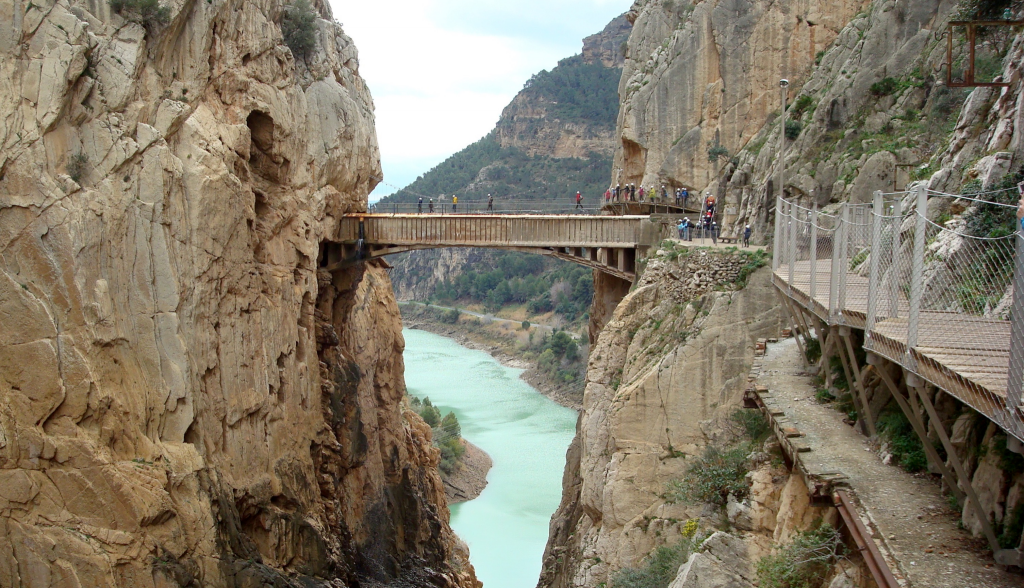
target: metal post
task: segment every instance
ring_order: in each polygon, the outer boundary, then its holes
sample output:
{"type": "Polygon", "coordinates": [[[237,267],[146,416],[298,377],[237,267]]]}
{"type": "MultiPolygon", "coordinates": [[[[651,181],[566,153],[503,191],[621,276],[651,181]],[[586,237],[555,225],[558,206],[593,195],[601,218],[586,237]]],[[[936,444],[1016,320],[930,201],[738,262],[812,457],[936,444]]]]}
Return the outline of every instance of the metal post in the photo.
{"type": "Polygon", "coordinates": [[[1024,230],[1017,232],[1016,245],[1016,254],[1014,266],[1013,302],[1011,313],[1011,331],[1009,373],[1007,396],[1007,408],[1012,411],[1022,405],[1022,388],[1024,388],[1024,230]]]}
{"type": "Polygon", "coordinates": [[[787,119],[786,104],[788,96],[788,89],[789,81],[786,79],[780,79],[780,87],[782,95],[782,109],[780,119],[780,145],[779,168],[779,196],[785,197],[784,186],[785,158],[786,145],[785,124],[787,119]]]}
{"type": "Polygon", "coordinates": [[[917,369],[910,354],[911,349],[917,347],[921,301],[923,296],[923,263],[926,235],[927,193],[923,184],[919,184],[915,189],[917,199],[916,218],[910,292],[910,308],[908,318],[908,330],[907,349],[905,364],[913,369],[917,369]]]}
{"type": "MultiPolygon", "coordinates": [[[[817,225],[818,219],[818,206],[815,201],[811,212],[810,243],[809,259],[810,263],[809,270],[809,298],[813,310],[816,292],[816,269],[817,263],[818,229],[817,225]]],[[[817,333],[819,339],[821,334],[817,333]]]]}
{"type": "Polygon", "coordinates": [[[788,283],[791,291],[794,283],[794,271],[796,259],[796,245],[798,229],[798,224],[799,212],[795,203],[791,203],[787,206],[790,213],[789,246],[789,264],[788,283]]]}
{"type": "Polygon", "coordinates": [[[846,307],[846,293],[849,269],[849,263],[848,246],[851,235],[851,231],[849,205],[844,203],[842,212],[840,249],[841,248],[839,259],[839,286],[837,302],[837,313],[841,316],[843,311],[846,307]]]}
{"type": "Polygon", "coordinates": [[[773,272],[777,271],[780,265],[781,247],[780,234],[781,236],[782,208],[782,198],[777,196],[775,207],[775,225],[773,241],[773,264],[772,266],[773,272]]]}
{"type": "Polygon", "coordinates": [[[829,308],[829,323],[833,321],[836,315],[838,306],[839,276],[841,267],[839,262],[843,227],[841,220],[837,219],[834,224],[833,234],[832,261],[830,275],[829,308]]]}
{"type": "Polygon", "coordinates": [[[899,269],[897,265],[897,261],[900,253],[901,245],[902,211],[902,200],[898,199],[895,203],[893,211],[893,229],[891,259],[889,273],[890,305],[889,318],[897,318],[899,315],[899,269]]]}
{"type": "Polygon", "coordinates": [[[871,332],[874,326],[877,309],[877,285],[878,287],[881,247],[882,217],[884,213],[884,199],[881,191],[876,191],[874,195],[871,231],[869,288],[865,335],[865,348],[870,348],[871,340],[871,332]]]}

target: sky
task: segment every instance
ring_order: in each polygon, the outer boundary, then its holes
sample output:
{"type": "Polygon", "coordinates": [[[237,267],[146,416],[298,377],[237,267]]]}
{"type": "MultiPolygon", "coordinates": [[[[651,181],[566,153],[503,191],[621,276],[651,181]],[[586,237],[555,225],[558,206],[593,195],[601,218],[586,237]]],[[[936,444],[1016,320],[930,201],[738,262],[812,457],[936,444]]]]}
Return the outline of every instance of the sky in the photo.
{"type": "Polygon", "coordinates": [[[385,181],[370,195],[371,202],[407,185],[452,154],[486,135],[495,125],[503,109],[536,71],[553,68],[559,60],[580,52],[583,37],[599,32],[608,22],[628,9],[633,0],[329,0],[335,19],[340,22],[359,50],[360,73],[370,88],[375,104],[377,132],[385,181]]]}

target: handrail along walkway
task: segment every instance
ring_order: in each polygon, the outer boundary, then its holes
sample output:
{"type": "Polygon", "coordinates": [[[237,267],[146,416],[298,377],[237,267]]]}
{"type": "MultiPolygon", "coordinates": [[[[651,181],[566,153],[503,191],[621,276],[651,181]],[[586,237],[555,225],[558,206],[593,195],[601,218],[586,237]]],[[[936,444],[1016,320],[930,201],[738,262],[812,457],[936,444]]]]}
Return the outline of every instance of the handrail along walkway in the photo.
{"type": "MultiPolygon", "coordinates": [[[[862,378],[873,373],[880,377],[922,438],[927,436],[923,422],[937,418],[927,391],[930,384],[950,395],[992,421],[1008,434],[1007,447],[1021,453],[1024,431],[1024,232],[1000,237],[981,237],[967,233],[964,220],[952,220],[941,226],[927,219],[928,191],[921,184],[911,192],[893,194],[893,201],[877,191],[871,204],[842,204],[834,216],[778,197],[773,252],[773,281],[796,328],[807,334],[813,325],[822,343],[823,355],[839,354],[857,408],[868,434],[875,434],[872,412],[862,378]],[[851,330],[863,331],[863,348],[868,354],[868,366],[858,367],[851,330]],[[886,362],[900,366],[905,374],[906,398],[886,371],[886,362]]],[[[956,495],[977,506],[978,500],[962,467],[944,429],[939,434],[957,477],[942,463],[936,464],[956,495]]],[[[1017,550],[1001,550],[988,523],[985,530],[998,562],[1024,563],[1024,540],[1017,550]]],[[[923,442],[930,461],[941,461],[926,437],[923,442]]],[[[987,201],[983,205],[1008,206],[987,201]]]]}

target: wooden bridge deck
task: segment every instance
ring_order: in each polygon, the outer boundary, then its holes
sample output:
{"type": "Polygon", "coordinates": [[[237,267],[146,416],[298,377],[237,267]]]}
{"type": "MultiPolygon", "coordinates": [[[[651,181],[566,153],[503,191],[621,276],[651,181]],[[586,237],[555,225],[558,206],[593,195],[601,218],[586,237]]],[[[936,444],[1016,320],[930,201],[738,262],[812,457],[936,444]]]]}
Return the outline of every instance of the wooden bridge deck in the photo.
{"type": "Polygon", "coordinates": [[[338,233],[321,261],[321,267],[338,268],[355,261],[418,249],[449,247],[483,247],[532,252],[556,257],[591,267],[629,281],[634,280],[638,255],[658,243],[664,230],[661,224],[652,222],[649,216],[599,216],[576,214],[550,215],[478,214],[357,214],[347,215],[340,221],[338,233]]]}
{"type": "Polygon", "coordinates": [[[476,214],[401,214],[395,215],[368,214],[364,215],[350,215],[343,219],[339,228],[338,240],[344,243],[355,242],[360,238],[358,225],[362,222],[364,229],[363,239],[368,243],[400,246],[465,247],[496,247],[500,246],[523,247],[635,247],[644,244],[652,235],[643,231],[651,225],[647,216],[538,215],[476,214]]]}
{"type": "MultiPolygon", "coordinates": [[[[1019,407],[1009,408],[1006,404],[1009,366],[1010,321],[953,313],[922,310],[920,314],[917,346],[908,350],[908,325],[909,303],[901,297],[896,317],[877,320],[869,334],[871,341],[866,346],[873,352],[901,365],[957,397],[996,422],[1004,422],[1008,419],[1023,420],[1024,414],[1019,407]]],[[[810,262],[796,262],[793,267],[793,284],[789,285],[789,265],[782,265],[774,272],[773,281],[780,291],[827,323],[865,330],[868,298],[868,279],[848,272],[846,278],[845,303],[836,307],[842,316],[829,316],[831,260],[825,260],[816,265],[814,297],[810,296],[810,262]]],[[[878,315],[885,315],[884,309],[878,309],[878,315]]]]}

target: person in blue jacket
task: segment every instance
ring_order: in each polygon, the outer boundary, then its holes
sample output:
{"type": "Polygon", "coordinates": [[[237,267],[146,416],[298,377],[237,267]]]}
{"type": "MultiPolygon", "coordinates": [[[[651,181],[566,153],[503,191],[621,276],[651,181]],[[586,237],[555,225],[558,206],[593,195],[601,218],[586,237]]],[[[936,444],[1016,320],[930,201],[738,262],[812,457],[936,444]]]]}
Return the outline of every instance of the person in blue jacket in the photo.
{"type": "Polygon", "coordinates": [[[1021,223],[1021,230],[1024,230],[1024,181],[1017,184],[1017,191],[1021,196],[1020,207],[1017,208],[1017,221],[1021,223]]]}
{"type": "Polygon", "coordinates": [[[1024,231],[1024,182],[1022,182],[1017,185],[1020,196],[1019,207],[1017,213],[1017,217],[1019,222],[1021,226],[1021,230],[1024,231]]]}

